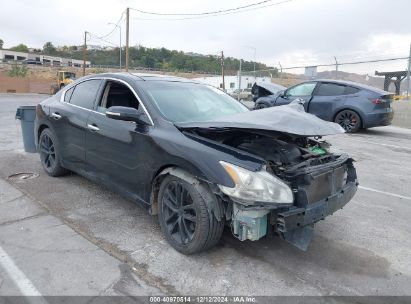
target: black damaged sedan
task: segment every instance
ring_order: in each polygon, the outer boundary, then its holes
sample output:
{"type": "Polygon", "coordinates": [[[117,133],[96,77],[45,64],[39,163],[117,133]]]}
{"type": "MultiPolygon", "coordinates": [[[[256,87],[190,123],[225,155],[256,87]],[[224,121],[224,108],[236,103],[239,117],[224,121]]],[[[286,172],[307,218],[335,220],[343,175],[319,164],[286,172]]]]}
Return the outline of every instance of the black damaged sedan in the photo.
{"type": "Polygon", "coordinates": [[[118,73],[93,75],[79,79],[37,106],[35,126],[36,143],[44,170],[51,176],[58,176],[73,171],[105,186],[146,207],[152,215],[158,215],[160,225],[166,239],[175,249],[185,254],[200,252],[214,246],[220,239],[225,225],[229,225],[235,237],[241,240],[256,240],[268,236],[278,236],[301,249],[306,250],[313,233],[313,225],[344,206],[354,196],[358,184],[353,161],[348,155],[330,153],[328,142],[321,140],[321,136],[345,132],[340,126],[306,113],[299,103],[251,112],[240,103],[218,89],[179,78],[118,73]]]}

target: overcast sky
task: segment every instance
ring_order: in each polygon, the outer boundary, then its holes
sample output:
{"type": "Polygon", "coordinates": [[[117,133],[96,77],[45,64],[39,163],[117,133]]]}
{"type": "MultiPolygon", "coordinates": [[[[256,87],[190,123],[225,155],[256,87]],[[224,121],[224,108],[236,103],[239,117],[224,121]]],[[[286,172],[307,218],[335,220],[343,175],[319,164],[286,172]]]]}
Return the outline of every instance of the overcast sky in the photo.
{"type": "MultiPolygon", "coordinates": [[[[135,18],[154,18],[150,16],[131,11],[130,44],[151,47],[162,47],[205,54],[216,54],[222,50],[229,56],[252,60],[254,56],[254,50],[246,46],[256,46],[256,60],[271,65],[278,65],[279,61],[284,66],[307,65],[333,62],[335,56],[341,61],[408,56],[411,39],[411,27],[409,23],[411,8],[411,0],[295,0],[283,4],[235,14],[191,20],[139,20],[135,18]]],[[[0,38],[4,40],[6,49],[22,42],[31,47],[41,48],[46,41],[51,41],[56,45],[81,45],[85,29],[98,36],[106,34],[114,27],[107,22],[117,22],[126,7],[165,13],[188,13],[230,8],[257,2],[259,0],[210,0],[206,1],[190,0],[152,0],[148,1],[134,0],[105,1],[101,0],[73,0],[67,1],[35,0],[15,0],[4,2],[0,11],[0,38]]],[[[401,62],[386,64],[387,68],[405,68],[406,60],[401,62]]],[[[118,30],[106,39],[117,45],[119,39],[118,30]]],[[[89,44],[107,44],[93,38],[89,44]]]]}

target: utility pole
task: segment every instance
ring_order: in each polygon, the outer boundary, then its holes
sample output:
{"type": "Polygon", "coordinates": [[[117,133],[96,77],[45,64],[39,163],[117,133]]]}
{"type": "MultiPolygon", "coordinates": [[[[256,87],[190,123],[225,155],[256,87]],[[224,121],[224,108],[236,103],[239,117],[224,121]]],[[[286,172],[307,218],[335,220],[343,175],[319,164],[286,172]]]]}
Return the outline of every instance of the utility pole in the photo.
{"type": "Polygon", "coordinates": [[[238,76],[238,94],[237,98],[239,102],[240,100],[240,94],[241,82],[242,66],[242,59],[240,59],[239,69],[238,76]]]}
{"type": "Polygon", "coordinates": [[[337,59],[334,55],[335,63],[335,78],[338,79],[338,64],[337,59]]]}
{"type": "Polygon", "coordinates": [[[411,89],[410,84],[411,86],[410,81],[410,77],[411,61],[411,43],[410,45],[410,49],[408,61],[407,78],[407,99],[411,98],[410,97],[410,91],[411,89]]]}
{"type": "Polygon", "coordinates": [[[85,76],[86,63],[87,47],[87,31],[84,32],[84,37],[83,54],[83,76],[85,76]]]}
{"type": "Polygon", "coordinates": [[[283,75],[282,74],[282,66],[280,62],[279,61],[280,73],[280,78],[281,80],[283,75]]]}
{"type": "Polygon", "coordinates": [[[127,73],[129,69],[129,8],[127,8],[126,11],[126,48],[125,69],[127,73]]]}
{"type": "Polygon", "coordinates": [[[254,74],[255,82],[256,80],[256,48],[252,47],[252,48],[254,51],[254,57],[253,66],[254,74]]]}
{"type": "Polygon", "coordinates": [[[222,50],[221,53],[221,65],[222,81],[222,88],[225,92],[225,79],[224,64],[224,54],[222,50]]]}

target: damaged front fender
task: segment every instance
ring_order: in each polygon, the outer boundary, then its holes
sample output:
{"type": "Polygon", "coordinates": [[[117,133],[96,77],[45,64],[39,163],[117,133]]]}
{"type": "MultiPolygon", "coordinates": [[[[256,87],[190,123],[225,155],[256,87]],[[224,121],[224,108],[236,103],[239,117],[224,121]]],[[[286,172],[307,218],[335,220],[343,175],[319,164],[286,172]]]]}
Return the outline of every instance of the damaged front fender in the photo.
{"type": "MultiPolygon", "coordinates": [[[[205,183],[201,181],[191,174],[177,167],[168,167],[161,172],[157,177],[157,179],[165,175],[169,174],[179,178],[194,186],[201,196],[206,203],[209,214],[215,217],[219,221],[223,220],[224,214],[224,208],[222,204],[216,196],[205,183]]],[[[151,210],[151,214],[157,214],[157,204],[153,199],[151,203],[152,207],[151,210]]],[[[154,194],[151,195],[154,197],[154,194]]]]}

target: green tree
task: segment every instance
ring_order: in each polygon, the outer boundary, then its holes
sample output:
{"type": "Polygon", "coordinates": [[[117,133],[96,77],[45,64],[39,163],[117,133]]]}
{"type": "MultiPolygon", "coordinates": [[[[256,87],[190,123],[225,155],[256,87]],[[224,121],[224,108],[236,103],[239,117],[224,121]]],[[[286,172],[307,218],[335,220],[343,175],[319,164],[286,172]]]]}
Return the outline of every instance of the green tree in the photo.
{"type": "Polygon", "coordinates": [[[16,46],[10,48],[10,50],[20,52],[27,52],[29,51],[27,46],[23,44],[20,44],[16,46]]]}
{"type": "Polygon", "coordinates": [[[27,75],[28,69],[26,65],[22,65],[14,64],[11,66],[11,70],[8,73],[9,76],[12,77],[24,77],[27,75]]]}
{"type": "Polygon", "coordinates": [[[4,42],[1,38],[0,41],[0,49],[3,49],[4,42]]]}
{"type": "Polygon", "coordinates": [[[53,55],[56,53],[56,47],[51,43],[53,42],[46,42],[43,47],[43,52],[44,54],[53,55]]]}

